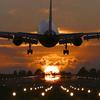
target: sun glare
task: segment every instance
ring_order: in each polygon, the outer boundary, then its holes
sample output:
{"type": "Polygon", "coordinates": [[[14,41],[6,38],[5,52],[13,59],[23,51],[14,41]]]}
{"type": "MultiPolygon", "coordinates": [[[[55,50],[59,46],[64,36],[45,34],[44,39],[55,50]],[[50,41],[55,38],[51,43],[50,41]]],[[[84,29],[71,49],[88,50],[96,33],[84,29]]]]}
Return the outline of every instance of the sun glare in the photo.
{"type": "Polygon", "coordinates": [[[58,29],[59,33],[72,33],[72,31],[70,30],[59,28],[58,29]]]}
{"type": "Polygon", "coordinates": [[[59,73],[59,70],[57,66],[52,66],[54,65],[50,66],[47,66],[44,71],[46,75],[47,74],[56,73],[56,74],[59,73]]]}
{"type": "Polygon", "coordinates": [[[45,75],[45,80],[47,81],[54,82],[59,80],[60,78],[59,72],[60,74],[60,72],[58,67],[56,66],[52,66],[54,65],[50,66],[46,66],[45,71],[44,69],[45,75]]]}

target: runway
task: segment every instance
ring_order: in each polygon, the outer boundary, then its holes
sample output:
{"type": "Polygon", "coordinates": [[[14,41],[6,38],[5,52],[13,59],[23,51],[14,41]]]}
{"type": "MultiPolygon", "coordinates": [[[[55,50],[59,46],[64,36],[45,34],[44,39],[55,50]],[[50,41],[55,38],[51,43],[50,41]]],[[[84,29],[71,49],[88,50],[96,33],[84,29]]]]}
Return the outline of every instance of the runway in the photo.
{"type": "Polygon", "coordinates": [[[33,78],[29,77],[31,78],[16,78],[9,80],[11,79],[4,81],[0,81],[0,100],[100,100],[100,80],[92,79],[73,79],[63,78],[56,82],[46,82],[45,80],[37,78],[33,78]]]}

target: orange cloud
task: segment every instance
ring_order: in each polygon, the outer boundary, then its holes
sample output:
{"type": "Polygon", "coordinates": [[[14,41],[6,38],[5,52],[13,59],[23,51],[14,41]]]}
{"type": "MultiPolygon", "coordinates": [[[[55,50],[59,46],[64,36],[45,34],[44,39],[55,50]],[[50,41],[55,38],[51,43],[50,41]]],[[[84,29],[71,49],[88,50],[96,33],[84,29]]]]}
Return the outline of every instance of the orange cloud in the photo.
{"type": "Polygon", "coordinates": [[[12,9],[8,11],[8,15],[9,14],[13,16],[16,15],[17,10],[16,9],[12,9]]]}
{"type": "Polygon", "coordinates": [[[62,28],[59,27],[58,29],[59,33],[73,33],[73,31],[62,28]]]}

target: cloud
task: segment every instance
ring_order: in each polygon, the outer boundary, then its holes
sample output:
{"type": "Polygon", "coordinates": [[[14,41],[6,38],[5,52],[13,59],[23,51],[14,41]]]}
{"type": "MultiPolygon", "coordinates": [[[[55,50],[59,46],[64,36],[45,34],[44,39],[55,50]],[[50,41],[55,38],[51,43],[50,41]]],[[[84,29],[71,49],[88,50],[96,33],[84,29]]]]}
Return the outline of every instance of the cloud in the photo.
{"type": "Polygon", "coordinates": [[[41,57],[37,57],[39,58],[33,60],[30,64],[30,66],[34,66],[34,65],[39,67],[37,68],[41,68],[43,71],[45,68],[45,66],[54,65],[58,66],[58,67],[62,72],[62,70],[71,71],[75,71],[77,68],[78,64],[82,62],[82,60],[81,60],[76,56],[66,56],[60,55],[57,53],[58,54],[54,53],[52,54],[48,54],[44,56],[41,57]]]}
{"type": "Polygon", "coordinates": [[[17,10],[16,9],[12,9],[8,11],[8,14],[14,16],[16,15],[17,10]]]}
{"type": "MultiPolygon", "coordinates": [[[[70,0],[63,0],[63,3],[62,1],[54,0],[53,3],[54,12],[53,13],[53,17],[56,24],[62,28],[69,29],[67,30],[78,32],[95,31],[100,29],[100,22],[99,20],[100,16],[99,11],[100,7],[99,6],[100,2],[99,0],[91,1],[91,5],[90,2],[90,0],[85,1],[79,0],[74,0],[76,1],[70,0]]],[[[45,13],[49,7],[49,1],[47,0],[41,0],[43,1],[37,0],[28,0],[30,1],[24,0],[20,0],[22,1],[16,0],[11,0],[7,1],[5,0],[1,0],[0,3],[0,9],[2,9],[2,11],[0,11],[0,27],[4,26],[2,27],[6,30],[5,31],[11,30],[12,31],[35,31],[37,28],[37,26],[41,20],[45,18],[45,19],[48,18],[47,14],[45,14],[45,13]],[[8,16],[10,15],[14,16],[14,19],[12,20],[11,16],[8,16]],[[42,11],[41,13],[39,12],[42,11]]]]}
{"type": "Polygon", "coordinates": [[[28,55],[26,54],[27,46],[18,46],[20,47],[15,46],[10,42],[7,41],[9,40],[2,40],[4,39],[0,40],[0,70],[9,72],[7,71],[11,69],[13,69],[12,70],[17,68],[18,66],[18,70],[20,68],[31,69],[33,71],[38,68],[42,68],[43,69],[45,65],[56,65],[61,69],[59,70],[64,70],[69,71],[76,72],[80,67],[85,66],[88,68],[90,68],[94,67],[98,69],[99,69],[100,61],[99,62],[100,57],[100,53],[99,52],[100,48],[100,44],[99,41],[93,41],[87,42],[86,46],[85,43],[81,46],[80,47],[70,46],[68,47],[70,51],[70,55],[68,56],[64,56],[62,52],[62,51],[64,47],[62,46],[57,46],[53,48],[46,48],[42,46],[33,46],[33,53],[32,55],[28,55]],[[5,63],[2,63],[3,62],[5,63]]]}

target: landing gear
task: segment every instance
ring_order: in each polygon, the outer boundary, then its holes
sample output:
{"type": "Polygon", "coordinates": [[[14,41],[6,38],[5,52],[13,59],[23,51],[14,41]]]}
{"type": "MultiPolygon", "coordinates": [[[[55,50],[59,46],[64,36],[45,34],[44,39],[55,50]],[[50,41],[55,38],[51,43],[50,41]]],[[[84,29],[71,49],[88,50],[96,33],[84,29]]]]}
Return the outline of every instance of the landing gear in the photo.
{"type": "Polygon", "coordinates": [[[32,54],[33,52],[33,50],[29,49],[28,51],[27,49],[27,54],[32,54]]]}
{"type": "Polygon", "coordinates": [[[69,50],[63,50],[63,54],[66,55],[66,54],[69,55],[69,50]]]}
{"type": "Polygon", "coordinates": [[[32,45],[33,44],[29,43],[29,49],[27,50],[27,54],[32,54],[33,52],[32,48],[31,50],[32,45]]]}
{"type": "Polygon", "coordinates": [[[67,45],[66,43],[65,48],[63,51],[63,54],[66,55],[66,54],[69,55],[69,50],[67,49],[67,45]]]}

